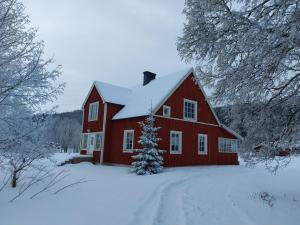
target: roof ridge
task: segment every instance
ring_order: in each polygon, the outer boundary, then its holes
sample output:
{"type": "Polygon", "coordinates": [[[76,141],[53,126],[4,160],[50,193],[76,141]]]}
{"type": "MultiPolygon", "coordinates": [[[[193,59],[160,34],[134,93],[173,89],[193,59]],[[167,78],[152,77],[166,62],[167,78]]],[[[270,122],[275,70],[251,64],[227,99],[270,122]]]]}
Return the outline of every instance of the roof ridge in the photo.
{"type": "Polygon", "coordinates": [[[97,80],[94,80],[94,83],[102,83],[103,84],[112,86],[120,88],[127,89],[131,91],[131,88],[126,87],[118,85],[117,85],[110,83],[97,80]]]}

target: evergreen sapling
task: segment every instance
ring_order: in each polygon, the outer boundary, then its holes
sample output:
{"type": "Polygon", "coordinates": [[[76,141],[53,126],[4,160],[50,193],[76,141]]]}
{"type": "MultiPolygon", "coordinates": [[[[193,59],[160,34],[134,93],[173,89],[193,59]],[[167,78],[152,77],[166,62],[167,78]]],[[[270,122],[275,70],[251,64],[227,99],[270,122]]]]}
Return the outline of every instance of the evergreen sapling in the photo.
{"type": "Polygon", "coordinates": [[[143,147],[142,149],[134,150],[139,154],[132,156],[134,161],[132,164],[132,171],[138,175],[147,175],[160,173],[163,169],[163,159],[162,155],[164,150],[159,150],[157,142],[161,140],[160,138],[157,138],[157,133],[160,127],[154,127],[155,120],[151,112],[147,118],[146,118],[145,122],[138,122],[142,130],[142,134],[138,141],[143,147]]]}

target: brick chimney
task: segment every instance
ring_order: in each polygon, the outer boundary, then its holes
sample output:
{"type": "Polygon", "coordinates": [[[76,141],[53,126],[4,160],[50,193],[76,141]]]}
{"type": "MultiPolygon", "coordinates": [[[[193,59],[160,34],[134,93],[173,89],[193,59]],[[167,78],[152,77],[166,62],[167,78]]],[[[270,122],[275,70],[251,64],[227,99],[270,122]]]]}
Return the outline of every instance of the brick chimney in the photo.
{"type": "Polygon", "coordinates": [[[156,74],[148,71],[144,71],[146,72],[143,72],[144,76],[143,82],[143,86],[147,85],[147,84],[156,78],[156,74]]]}

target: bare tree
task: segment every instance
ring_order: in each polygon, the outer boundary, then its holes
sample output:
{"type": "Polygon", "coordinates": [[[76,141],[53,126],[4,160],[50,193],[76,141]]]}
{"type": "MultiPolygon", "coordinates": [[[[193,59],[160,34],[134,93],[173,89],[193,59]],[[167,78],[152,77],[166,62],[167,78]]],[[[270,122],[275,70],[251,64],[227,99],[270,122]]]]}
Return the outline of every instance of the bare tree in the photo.
{"type": "MultiPolygon", "coordinates": [[[[300,109],[300,11],[300,0],[284,0],[280,1],[270,0],[187,0],[184,11],[187,21],[183,30],[183,34],[178,40],[178,50],[182,59],[198,62],[197,70],[201,80],[206,86],[214,88],[214,99],[217,104],[234,104],[236,108],[243,107],[248,108],[244,112],[247,132],[244,145],[245,155],[252,163],[276,159],[274,152],[284,148],[291,148],[299,143],[300,109]],[[265,150],[261,151],[260,154],[256,154],[254,148],[258,145],[263,145],[265,150]]],[[[237,120],[240,115],[236,113],[235,117],[237,120]]]]}
{"type": "Polygon", "coordinates": [[[77,121],[73,119],[65,117],[60,118],[60,117],[53,119],[52,124],[53,125],[50,125],[49,133],[51,140],[52,141],[60,145],[64,152],[68,152],[68,149],[71,148],[77,150],[79,149],[80,141],[81,128],[81,124],[77,121]]]}

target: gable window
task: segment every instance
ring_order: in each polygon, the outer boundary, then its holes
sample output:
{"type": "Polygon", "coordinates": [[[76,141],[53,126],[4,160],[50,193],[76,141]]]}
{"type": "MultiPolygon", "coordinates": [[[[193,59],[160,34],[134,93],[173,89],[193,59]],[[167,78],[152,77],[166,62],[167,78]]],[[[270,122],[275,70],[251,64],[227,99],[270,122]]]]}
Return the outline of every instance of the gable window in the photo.
{"type": "Polygon", "coordinates": [[[163,116],[166,117],[170,117],[171,115],[171,107],[166,105],[163,105],[163,116]]]}
{"type": "Polygon", "coordinates": [[[88,141],[88,134],[82,134],[82,136],[81,145],[82,149],[87,149],[88,141]]]}
{"type": "Polygon", "coordinates": [[[103,134],[102,133],[98,133],[96,134],[96,138],[95,145],[96,143],[95,148],[101,150],[102,150],[103,142],[103,134]]]}
{"type": "Polygon", "coordinates": [[[219,152],[228,153],[233,153],[237,152],[237,141],[236,139],[220,138],[219,139],[219,152]]]}
{"type": "Polygon", "coordinates": [[[182,152],[182,132],[178,131],[171,131],[170,134],[170,154],[181,154],[182,152]]]}
{"type": "Polygon", "coordinates": [[[123,152],[133,152],[133,148],[134,136],[134,130],[124,130],[123,143],[123,152]]]}
{"type": "Polygon", "coordinates": [[[207,154],[207,135],[205,134],[198,134],[198,154],[207,154]]]}
{"type": "Polygon", "coordinates": [[[90,103],[89,108],[89,115],[88,119],[89,121],[93,121],[98,120],[98,116],[99,102],[93,102],[95,103],[90,103]]]}
{"type": "Polygon", "coordinates": [[[196,121],[197,119],[197,102],[195,101],[190,100],[186,99],[184,99],[184,119],[187,120],[196,121]]]}

